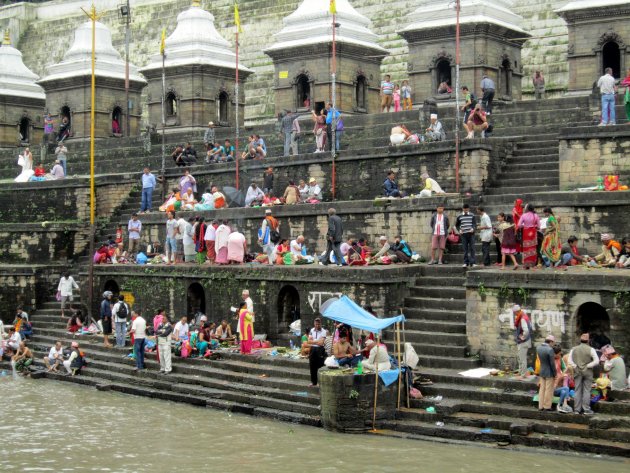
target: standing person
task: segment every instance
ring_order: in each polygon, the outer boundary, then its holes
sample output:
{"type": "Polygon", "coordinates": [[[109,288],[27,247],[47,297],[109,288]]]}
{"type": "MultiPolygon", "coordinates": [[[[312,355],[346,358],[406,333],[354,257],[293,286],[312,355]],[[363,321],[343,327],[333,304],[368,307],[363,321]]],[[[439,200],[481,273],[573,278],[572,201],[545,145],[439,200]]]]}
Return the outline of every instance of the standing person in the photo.
{"type": "Polygon", "coordinates": [[[630,68],[629,67],[626,77],[619,83],[627,88],[624,95],[624,107],[628,123],[630,123],[630,68]]]}
{"type": "Polygon", "coordinates": [[[131,218],[128,223],[129,255],[131,257],[135,257],[135,256],[139,250],[142,225],[141,221],[138,220],[138,215],[135,213],[133,213],[131,218]]]}
{"type": "Polygon", "coordinates": [[[394,84],[391,81],[391,75],[385,75],[384,79],[381,83],[380,87],[381,105],[381,113],[385,112],[385,110],[390,113],[393,99],[394,84]]]}
{"type": "Polygon", "coordinates": [[[314,326],[309,333],[308,338],[308,343],[310,347],[309,358],[309,364],[311,380],[310,386],[317,386],[318,382],[318,372],[320,368],[324,366],[324,362],[326,354],[325,347],[325,341],[328,334],[327,330],[322,327],[321,319],[319,317],[314,320],[314,326]]]}
{"type": "Polygon", "coordinates": [[[114,319],[116,339],[116,346],[120,348],[124,347],[125,343],[127,328],[127,319],[130,314],[130,309],[127,303],[124,302],[124,295],[119,295],[119,300],[112,309],[112,315],[114,319]]]}
{"type": "Polygon", "coordinates": [[[467,86],[463,86],[461,89],[464,96],[464,103],[461,108],[464,113],[463,121],[465,129],[467,127],[468,119],[471,112],[474,108],[476,104],[475,96],[469,90],[467,86]]]}
{"type": "Polygon", "coordinates": [[[215,241],[216,243],[216,231],[219,225],[217,220],[212,220],[209,226],[208,224],[204,237],[206,242],[207,254],[207,258],[211,265],[215,262],[216,256],[215,241]]]}
{"type": "Polygon", "coordinates": [[[241,353],[244,354],[250,354],[251,352],[252,344],[254,336],[253,317],[249,311],[246,302],[242,301],[239,306],[238,324],[240,337],[241,353]]]}
{"type": "Polygon", "coordinates": [[[320,261],[320,265],[327,266],[330,262],[330,255],[331,251],[334,252],[338,267],[342,267],[343,257],[340,250],[340,245],[343,240],[343,227],[341,218],[336,214],[336,210],[333,208],[328,209],[328,216],[327,247],[324,262],[320,261]]]}
{"type": "Polygon", "coordinates": [[[543,74],[540,70],[536,70],[534,74],[532,80],[534,88],[535,99],[540,100],[545,98],[545,80],[543,74]]]}
{"type": "Polygon", "coordinates": [[[539,345],[536,350],[538,358],[540,362],[539,380],[538,407],[539,411],[551,411],[553,399],[553,395],[555,388],[557,372],[556,369],[555,355],[553,347],[555,340],[554,335],[547,335],[543,344],[539,345]]]}
{"type": "Polygon", "coordinates": [[[292,133],[294,117],[290,110],[285,110],[285,114],[281,121],[281,132],[283,136],[284,142],[284,152],[283,157],[289,157],[292,141],[292,133]]]}
{"type": "Polygon", "coordinates": [[[112,306],[113,308],[112,299],[113,295],[111,291],[105,291],[103,294],[103,299],[101,303],[100,310],[100,319],[102,324],[102,328],[104,341],[104,345],[107,349],[112,347],[108,336],[112,334],[112,306]]]}
{"type": "Polygon", "coordinates": [[[580,337],[580,344],[572,349],[569,356],[569,365],[573,368],[575,381],[574,412],[589,415],[595,414],[590,408],[591,390],[593,379],[593,368],[599,364],[599,359],[594,348],[590,347],[589,342],[589,333],[583,333],[580,337]]]}
{"type": "Polygon", "coordinates": [[[271,196],[273,195],[274,182],[274,178],[273,167],[269,166],[263,175],[263,193],[268,194],[271,196]]]}
{"type": "Polygon", "coordinates": [[[66,271],[60,279],[57,290],[60,294],[61,298],[61,316],[63,319],[66,305],[68,301],[72,303],[73,301],[73,289],[79,289],[79,287],[75,281],[72,277],[69,272],[66,271]]]}
{"type": "Polygon", "coordinates": [[[398,84],[394,85],[394,90],[392,96],[393,96],[394,108],[394,112],[398,112],[401,111],[401,97],[400,88],[398,84]]]}
{"type": "Polygon", "coordinates": [[[531,348],[532,326],[528,315],[521,309],[520,305],[514,305],[512,311],[514,315],[515,335],[515,341],[517,345],[518,368],[519,378],[524,379],[528,377],[527,357],[529,348],[531,348]]]}
{"type": "Polygon", "coordinates": [[[540,251],[543,262],[545,266],[557,266],[561,263],[562,247],[559,231],[559,224],[551,208],[547,207],[543,211],[546,218],[546,226],[544,230],[544,235],[540,251]]]}
{"type": "Polygon", "coordinates": [[[481,83],[481,89],[483,93],[482,99],[481,101],[487,115],[491,115],[492,111],[492,107],[493,101],[495,94],[495,85],[494,81],[484,74],[481,83]]]}
{"type": "Polygon", "coordinates": [[[535,267],[537,263],[537,235],[540,224],[540,221],[533,205],[528,203],[525,208],[524,214],[520,217],[518,228],[521,232],[522,248],[522,265],[526,270],[535,267]]]}
{"type": "Polygon", "coordinates": [[[440,204],[437,206],[436,211],[431,217],[430,224],[432,231],[431,254],[431,259],[428,265],[439,264],[443,264],[443,255],[446,245],[446,235],[450,226],[450,223],[448,217],[444,212],[444,206],[440,204]],[[438,256],[436,261],[436,251],[438,256]]]}
{"type": "Polygon", "coordinates": [[[617,92],[617,88],[612,68],[609,67],[605,69],[605,74],[598,79],[597,86],[600,88],[602,113],[601,120],[599,126],[616,125],[615,98],[617,92]]]}
{"type": "Polygon", "coordinates": [[[196,225],[193,230],[193,241],[195,245],[197,263],[201,264],[205,263],[206,259],[206,252],[207,254],[206,245],[205,234],[207,226],[206,225],[203,217],[199,217],[196,225]]]}
{"type": "Polygon", "coordinates": [[[409,85],[408,80],[404,80],[402,83],[401,91],[401,95],[403,103],[403,110],[412,110],[411,88],[409,85]]]}
{"type": "Polygon", "coordinates": [[[48,144],[50,141],[50,137],[53,136],[54,132],[54,121],[50,113],[45,114],[44,123],[44,144],[48,144]]]}
{"type": "Polygon", "coordinates": [[[301,129],[299,122],[299,117],[294,116],[292,123],[291,132],[291,155],[294,156],[299,154],[299,141],[301,129]]]}
{"type": "MultiPolygon", "coordinates": [[[[335,132],[337,131],[337,127],[335,122],[339,120],[341,116],[338,110],[333,107],[332,103],[329,102],[326,107],[327,112],[326,115],[326,120],[327,142],[328,140],[327,147],[328,151],[331,151],[333,143],[332,140],[332,134],[333,126],[335,126],[335,132]]],[[[335,143],[335,149],[338,150],[338,143],[335,143]]]]}
{"type": "Polygon", "coordinates": [[[215,137],[215,126],[214,124],[211,120],[208,124],[208,128],[205,131],[203,140],[206,151],[211,150],[216,140],[215,137]]]}
{"type": "Polygon", "coordinates": [[[516,230],[514,225],[511,221],[510,217],[501,212],[497,217],[498,223],[496,236],[498,239],[500,246],[500,252],[501,258],[500,265],[502,270],[505,269],[506,255],[509,255],[513,263],[513,270],[518,269],[518,264],[515,257],[516,249],[516,230]]]}
{"type": "Polygon", "coordinates": [[[475,233],[477,225],[476,218],[470,211],[470,208],[468,204],[464,204],[462,208],[462,214],[459,215],[456,220],[456,227],[461,236],[464,255],[464,262],[462,267],[476,267],[475,250],[475,233]]]}
{"type": "Polygon", "coordinates": [[[136,366],[135,371],[139,371],[145,369],[144,358],[146,339],[146,320],[139,314],[137,314],[132,323],[130,332],[134,338],[134,350],[136,357],[136,366]]]}
{"type": "Polygon", "coordinates": [[[263,252],[268,256],[268,265],[273,265],[273,259],[272,255],[274,250],[274,246],[279,240],[279,232],[280,222],[270,214],[272,214],[271,209],[265,209],[265,217],[262,222],[261,227],[258,233],[258,240],[260,245],[263,249],[263,252]]]}
{"type": "Polygon", "coordinates": [[[244,235],[240,232],[233,226],[230,234],[228,238],[228,253],[227,257],[228,261],[228,264],[233,264],[231,263],[239,264],[243,263],[247,252],[247,245],[246,240],[244,235]]]}
{"type": "MultiPolygon", "coordinates": [[[[180,263],[184,262],[184,241],[186,228],[188,223],[184,217],[180,213],[180,217],[177,221],[177,229],[175,238],[176,240],[176,262],[180,263]]],[[[204,259],[205,261],[205,254],[204,259]]]]}
{"type": "Polygon", "coordinates": [[[480,239],[482,243],[482,247],[483,263],[484,267],[491,267],[490,254],[490,245],[493,240],[492,227],[492,223],[490,218],[485,212],[483,207],[478,207],[477,210],[480,220],[478,228],[480,232],[480,239]]]}
{"type": "MultiPolygon", "coordinates": [[[[193,225],[195,221],[195,217],[190,217],[185,224],[183,237],[182,242],[183,243],[184,261],[187,263],[191,263],[195,261],[195,251],[194,234],[193,225]]],[[[212,242],[212,246],[214,247],[214,242],[212,242]]]]}
{"type": "Polygon", "coordinates": [[[162,319],[155,330],[156,338],[157,336],[160,367],[160,373],[168,374],[172,371],[171,348],[171,335],[173,331],[173,327],[170,322],[169,317],[163,314],[162,319]]]}
{"type": "Polygon", "coordinates": [[[320,115],[317,115],[315,111],[311,111],[314,123],[314,127],[313,132],[315,136],[316,142],[316,149],[315,153],[319,153],[324,152],[324,148],[326,143],[326,118],[325,114],[326,110],[322,108],[320,115]]]}
{"type": "Polygon", "coordinates": [[[218,264],[228,264],[228,241],[231,230],[228,224],[228,220],[223,220],[216,230],[215,235],[215,249],[216,257],[215,262],[218,264]]]}
{"type": "Polygon", "coordinates": [[[68,151],[66,147],[63,143],[59,143],[55,150],[56,159],[58,160],[63,168],[64,174],[64,176],[67,176],[67,155],[68,151]]]}
{"type": "Polygon", "coordinates": [[[140,213],[147,213],[151,212],[152,204],[152,197],[153,191],[156,186],[156,180],[155,176],[151,173],[149,168],[145,166],[141,180],[142,182],[142,197],[140,213]]]}
{"type": "Polygon", "coordinates": [[[242,291],[242,299],[246,304],[247,309],[250,314],[254,317],[255,315],[253,302],[250,296],[250,292],[247,288],[242,291]]]}
{"type": "Polygon", "coordinates": [[[177,230],[177,222],[174,217],[174,212],[167,212],[166,231],[166,242],[165,246],[166,254],[166,265],[175,264],[175,256],[177,249],[177,242],[176,238],[177,230]]]}

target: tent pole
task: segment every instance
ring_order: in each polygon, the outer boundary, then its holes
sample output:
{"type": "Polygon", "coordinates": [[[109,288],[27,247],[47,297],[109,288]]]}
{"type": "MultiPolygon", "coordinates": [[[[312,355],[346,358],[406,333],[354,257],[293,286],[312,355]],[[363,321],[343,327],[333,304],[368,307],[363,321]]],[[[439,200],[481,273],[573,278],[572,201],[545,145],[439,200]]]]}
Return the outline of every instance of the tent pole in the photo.
{"type": "Polygon", "coordinates": [[[398,384],[397,405],[397,409],[400,410],[401,394],[401,380],[402,366],[401,362],[400,341],[400,324],[398,321],[396,324],[396,339],[397,347],[398,371],[399,371],[398,376],[398,384]]]}
{"type": "MultiPolygon", "coordinates": [[[[403,342],[403,347],[406,347],[406,338],[405,323],[403,320],[402,324],[403,342]]],[[[406,392],[407,408],[410,408],[410,404],[409,393],[411,386],[406,385],[406,392]]],[[[406,355],[406,351],[405,353],[404,358],[405,365],[407,365],[406,355]]],[[[413,379],[413,373],[412,375],[412,381],[413,379]]],[[[406,380],[406,382],[408,378],[407,376],[406,380]]]]}
{"type": "Polygon", "coordinates": [[[378,359],[380,344],[380,332],[377,332],[377,348],[375,360],[375,380],[374,397],[373,420],[373,431],[376,431],[375,425],[376,421],[376,413],[378,394],[378,363],[379,365],[378,359]]]}

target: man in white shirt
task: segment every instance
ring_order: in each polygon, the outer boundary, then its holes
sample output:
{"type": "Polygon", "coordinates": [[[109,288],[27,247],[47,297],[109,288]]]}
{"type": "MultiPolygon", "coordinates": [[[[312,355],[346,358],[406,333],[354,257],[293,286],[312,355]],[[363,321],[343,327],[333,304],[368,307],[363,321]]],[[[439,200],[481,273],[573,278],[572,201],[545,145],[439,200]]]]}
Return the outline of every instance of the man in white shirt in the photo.
{"type": "Polygon", "coordinates": [[[130,309],[127,303],[124,302],[124,295],[120,295],[119,300],[112,309],[112,314],[115,324],[116,346],[120,347],[124,347],[125,343],[127,327],[127,320],[130,315],[130,309]]]}
{"type": "Polygon", "coordinates": [[[51,170],[50,173],[55,180],[64,179],[65,177],[65,173],[63,168],[61,165],[59,160],[56,160],[54,165],[51,170]]]}
{"type": "Polygon", "coordinates": [[[309,364],[311,380],[311,386],[316,386],[318,383],[318,372],[320,368],[324,366],[324,362],[326,354],[325,347],[325,341],[328,334],[327,330],[322,327],[321,319],[317,317],[314,321],[314,326],[309,333],[308,342],[310,345],[309,360],[309,364]]]}
{"type": "Polygon", "coordinates": [[[7,342],[7,346],[14,352],[15,352],[19,349],[22,338],[19,332],[15,331],[14,327],[11,327],[10,326],[8,336],[9,334],[9,338],[7,342]]]}
{"type": "Polygon", "coordinates": [[[293,256],[296,260],[302,259],[303,258],[302,254],[302,250],[305,239],[304,236],[300,235],[298,237],[290,242],[290,249],[293,256]]]}
{"type": "Polygon", "coordinates": [[[75,281],[70,275],[69,272],[65,272],[60,280],[57,291],[60,293],[61,299],[61,317],[64,318],[64,312],[66,305],[67,301],[73,302],[73,289],[79,289],[79,287],[75,281]]]}
{"type": "Polygon", "coordinates": [[[490,245],[493,240],[492,229],[492,225],[490,217],[485,212],[483,207],[478,207],[477,212],[480,218],[480,222],[477,228],[480,232],[480,238],[482,245],[483,263],[484,267],[491,267],[490,254],[490,245]]]}
{"type": "Polygon", "coordinates": [[[136,366],[135,370],[138,371],[145,369],[144,358],[144,354],[146,339],[146,321],[139,313],[133,320],[130,333],[134,334],[134,350],[136,358],[136,366]]]}
{"type": "MultiPolygon", "coordinates": [[[[183,232],[183,242],[184,262],[195,262],[196,251],[195,250],[195,244],[193,238],[194,231],[193,230],[194,217],[190,217],[186,223],[183,232]]],[[[212,226],[206,227],[206,232],[205,236],[207,237],[209,232],[208,231],[212,226]]],[[[214,241],[212,245],[214,246],[214,241]]]]}
{"type": "Polygon", "coordinates": [[[138,219],[137,213],[133,213],[131,218],[128,223],[129,256],[135,256],[139,249],[140,237],[141,236],[142,224],[138,219]]]}
{"type": "Polygon", "coordinates": [[[44,362],[48,371],[57,372],[57,368],[63,361],[63,349],[62,345],[60,341],[56,341],[55,345],[50,349],[48,356],[44,358],[44,362]]]}
{"type": "Polygon", "coordinates": [[[599,78],[597,85],[600,89],[601,96],[602,112],[601,121],[599,126],[616,125],[615,99],[617,88],[615,79],[613,76],[612,68],[605,68],[605,74],[599,78]]]}
{"type": "Polygon", "coordinates": [[[189,326],[188,321],[186,316],[183,316],[179,322],[175,326],[173,332],[173,337],[175,341],[184,341],[189,339],[189,326]]]}
{"type": "Polygon", "coordinates": [[[308,197],[309,201],[311,199],[319,201],[323,200],[322,199],[322,191],[315,178],[310,178],[309,180],[308,191],[308,197]]]}
{"type": "Polygon", "coordinates": [[[255,320],[254,307],[252,299],[250,297],[250,293],[248,289],[244,289],[242,292],[242,300],[246,303],[247,307],[247,311],[252,315],[252,322],[256,321],[255,320]]]}
{"type": "Polygon", "coordinates": [[[177,232],[175,237],[176,241],[176,262],[181,264],[184,260],[184,240],[187,222],[184,218],[180,216],[177,220],[177,232]]]}

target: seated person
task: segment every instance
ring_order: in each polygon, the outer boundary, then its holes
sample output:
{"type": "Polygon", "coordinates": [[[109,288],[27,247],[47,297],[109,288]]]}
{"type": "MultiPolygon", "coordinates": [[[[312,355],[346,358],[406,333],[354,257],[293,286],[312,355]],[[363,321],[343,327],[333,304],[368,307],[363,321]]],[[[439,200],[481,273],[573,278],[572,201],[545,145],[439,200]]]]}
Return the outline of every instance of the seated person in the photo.
{"type": "Polygon", "coordinates": [[[369,263],[372,264],[381,263],[385,260],[382,258],[386,257],[389,258],[389,254],[390,246],[388,242],[388,238],[385,236],[380,236],[379,243],[380,247],[374,255],[369,258],[369,263]]]}
{"type": "Polygon", "coordinates": [[[438,114],[431,114],[430,117],[431,124],[426,128],[425,132],[426,140],[429,141],[444,141],[446,138],[446,134],[440,121],[438,121],[438,114]]]}
{"type": "Polygon", "coordinates": [[[228,162],[236,160],[235,159],[235,148],[231,143],[229,139],[226,139],[224,145],[223,150],[224,148],[224,161],[228,162]]]}
{"type": "Polygon", "coordinates": [[[621,252],[621,245],[618,241],[613,240],[611,235],[605,233],[601,235],[602,247],[602,252],[593,258],[600,266],[607,267],[614,267],[621,252]]]}
{"type": "Polygon", "coordinates": [[[290,205],[297,204],[300,200],[300,192],[298,186],[296,186],[293,180],[290,180],[288,185],[285,190],[283,197],[285,204],[290,205]]]}
{"type": "Polygon", "coordinates": [[[186,192],[183,196],[181,202],[182,202],[181,209],[184,210],[194,210],[195,206],[197,203],[192,188],[188,188],[186,192]]]}
{"type": "Polygon", "coordinates": [[[175,202],[180,201],[180,196],[179,189],[174,188],[170,194],[167,197],[165,201],[159,208],[160,211],[163,212],[175,211],[174,206],[175,202]]]}
{"type": "Polygon", "coordinates": [[[184,150],[183,146],[179,145],[177,145],[175,149],[172,153],[171,156],[177,166],[186,166],[186,163],[184,159],[184,150]]]}
{"type": "Polygon", "coordinates": [[[215,206],[214,205],[214,198],[212,193],[212,189],[207,189],[202,196],[201,201],[194,206],[194,211],[201,211],[214,210],[215,206]]]}
{"type": "Polygon", "coordinates": [[[607,375],[611,382],[611,390],[624,390],[627,386],[627,375],[624,361],[616,351],[615,349],[611,347],[606,356],[606,360],[604,361],[603,370],[607,375]]]}
{"type": "Polygon", "coordinates": [[[59,160],[56,160],[55,163],[50,172],[50,178],[54,180],[64,179],[66,177],[65,172],[62,166],[61,165],[59,160]]]}
{"type": "Polygon", "coordinates": [[[48,356],[44,358],[44,364],[46,365],[47,371],[51,372],[58,372],[58,367],[63,361],[63,348],[61,342],[57,341],[54,346],[50,350],[48,356]]]}
{"type": "Polygon", "coordinates": [[[630,268],[630,238],[624,238],[621,243],[622,247],[621,251],[617,260],[616,267],[621,268],[630,268]]]}
{"type": "Polygon", "coordinates": [[[560,265],[571,266],[579,265],[584,263],[588,263],[592,259],[588,256],[583,256],[579,254],[578,244],[578,240],[576,236],[570,236],[566,244],[562,246],[561,251],[561,256],[560,265]]]}
{"type": "Polygon", "coordinates": [[[14,322],[16,331],[18,331],[20,336],[22,340],[24,340],[31,337],[33,333],[32,325],[28,319],[22,319],[14,322]]]}
{"type": "Polygon", "coordinates": [[[299,183],[298,187],[299,197],[299,202],[305,202],[308,200],[309,192],[309,188],[307,184],[306,184],[304,180],[300,180],[299,183]]]}
{"type": "Polygon", "coordinates": [[[35,167],[33,176],[31,176],[30,180],[33,181],[42,181],[46,180],[46,171],[44,167],[43,163],[41,163],[35,167]]]}
{"type": "Polygon", "coordinates": [[[303,235],[298,235],[297,238],[291,241],[289,246],[293,259],[293,261],[297,261],[303,259],[302,251],[304,247],[304,243],[305,239],[303,235]]]}
{"type": "Polygon", "coordinates": [[[403,197],[406,195],[405,193],[400,191],[397,184],[396,179],[395,173],[393,171],[389,171],[385,180],[383,186],[384,193],[386,197],[394,197],[398,198],[403,197]]]}
{"type": "Polygon", "coordinates": [[[12,325],[8,331],[8,339],[6,345],[10,353],[16,353],[19,348],[22,341],[22,338],[19,332],[12,325]]]}
{"type": "Polygon", "coordinates": [[[413,254],[413,253],[406,241],[401,238],[401,236],[396,236],[395,241],[393,245],[391,245],[390,249],[394,254],[398,262],[409,263],[413,254]]]}
{"type": "Polygon", "coordinates": [[[428,173],[424,172],[426,173],[421,174],[421,179],[424,183],[424,189],[420,193],[420,197],[430,197],[434,194],[443,194],[445,193],[439,184],[435,180],[430,177],[428,173]]]}
{"type": "Polygon", "coordinates": [[[33,363],[33,355],[30,349],[26,345],[26,341],[21,341],[19,347],[15,354],[11,359],[11,363],[14,367],[16,371],[24,375],[28,375],[30,372],[29,366],[33,363]]]}
{"type": "Polygon", "coordinates": [[[308,189],[308,193],[307,197],[306,202],[311,203],[316,203],[322,201],[322,192],[321,188],[317,183],[316,179],[311,177],[309,180],[308,189]]]}
{"type": "Polygon", "coordinates": [[[188,320],[186,316],[183,316],[179,322],[178,321],[173,330],[173,339],[176,341],[187,341],[190,337],[188,320]]]}
{"type": "Polygon", "coordinates": [[[197,159],[197,155],[196,151],[190,142],[189,141],[183,151],[183,155],[182,158],[183,160],[186,165],[191,165],[196,163],[197,159]]]}
{"type": "Polygon", "coordinates": [[[301,348],[300,355],[307,358],[310,352],[310,345],[308,339],[308,335],[310,331],[311,330],[307,328],[305,332],[303,334],[301,338],[301,348]]]}
{"type": "Polygon", "coordinates": [[[441,95],[444,94],[450,94],[452,93],[452,89],[449,84],[448,81],[444,81],[439,84],[437,91],[437,93],[441,95]]]}
{"type": "Polygon", "coordinates": [[[119,242],[116,247],[112,261],[118,264],[121,264],[128,263],[128,253],[124,250],[124,246],[123,242],[119,242]]]}
{"type": "Polygon", "coordinates": [[[357,365],[362,358],[361,354],[353,347],[349,341],[348,330],[340,331],[340,338],[333,346],[333,354],[339,365],[339,366],[343,366],[347,365],[353,367],[357,366],[357,365]]]}
{"type": "Polygon", "coordinates": [[[222,319],[220,326],[216,328],[215,332],[215,336],[219,341],[224,342],[230,342],[235,340],[235,337],[233,336],[231,328],[226,319],[222,319]]]}
{"type": "Polygon", "coordinates": [[[242,153],[241,158],[242,160],[254,159],[256,158],[255,141],[255,136],[251,134],[248,138],[248,144],[246,150],[242,153]]]}
{"type": "Polygon", "coordinates": [[[208,150],[207,155],[206,162],[209,163],[213,162],[216,163],[221,162],[225,162],[225,151],[223,147],[218,143],[220,142],[215,142],[210,150],[208,150]]]}
{"type": "Polygon", "coordinates": [[[66,370],[68,374],[73,376],[79,373],[84,365],[84,360],[83,355],[79,348],[79,343],[75,341],[71,345],[72,350],[69,358],[62,363],[66,370]]]}
{"type": "Polygon", "coordinates": [[[76,332],[81,330],[83,326],[83,323],[80,316],[80,313],[81,312],[77,311],[72,313],[72,314],[68,320],[66,330],[71,333],[76,333],[76,332]]]}
{"type": "Polygon", "coordinates": [[[388,352],[385,344],[376,344],[373,340],[369,339],[365,341],[365,346],[369,351],[369,355],[368,359],[363,361],[363,368],[375,371],[378,367],[378,371],[385,371],[391,369],[391,365],[388,352]]]}
{"type": "Polygon", "coordinates": [[[214,208],[216,209],[227,208],[228,206],[226,198],[224,194],[218,191],[218,187],[214,186],[212,188],[212,195],[214,199],[214,208]]]}
{"type": "Polygon", "coordinates": [[[348,250],[346,259],[350,266],[357,266],[366,265],[368,261],[369,253],[369,247],[359,245],[359,242],[352,241],[348,250]]]}
{"type": "Polygon", "coordinates": [[[253,136],[255,139],[253,143],[253,147],[255,152],[255,159],[262,159],[266,157],[267,155],[267,150],[266,145],[263,139],[260,135],[257,134],[253,136]]]}
{"type": "Polygon", "coordinates": [[[468,133],[465,139],[474,139],[474,132],[481,132],[481,138],[485,138],[485,132],[488,128],[489,124],[488,125],[486,114],[482,107],[478,102],[468,118],[467,122],[464,126],[468,133]]]}
{"type": "Polygon", "coordinates": [[[255,182],[252,182],[250,186],[247,191],[245,199],[245,206],[249,207],[258,205],[259,206],[263,204],[263,200],[265,196],[264,192],[259,188],[255,182]]]}
{"type": "Polygon", "coordinates": [[[395,146],[403,144],[419,144],[420,140],[417,134],[412,134],[407,128],[407,127],[402,124],[392,128],[390,136],[390,142],[392,146],[395,146]]]}
{"type": "Polygon", "coordinates": [[[275,256],[275,264],[280,265],[285,265],[284,258],[285,254],[291,251],[288,239],[281,239],[281,240],[274,250],[275,256]]]}

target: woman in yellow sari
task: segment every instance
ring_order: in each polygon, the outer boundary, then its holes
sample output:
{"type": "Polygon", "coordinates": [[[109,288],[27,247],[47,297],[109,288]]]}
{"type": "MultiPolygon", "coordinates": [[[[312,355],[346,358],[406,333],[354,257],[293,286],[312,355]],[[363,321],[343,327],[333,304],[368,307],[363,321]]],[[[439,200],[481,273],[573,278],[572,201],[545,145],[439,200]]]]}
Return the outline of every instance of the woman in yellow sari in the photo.
{"type": "Polygon", "coordinates": [[[238,320],[241,343],[241,354],[247,354],[251,353],[253,338],[254,338],[253,317],[248,311],[246,301],[241,301],[239,308],[239,322],[238,320]]]}
{"type": "Polygon", "coordinates": [[[547,207],[543,210],[544,214],[547,219],[546,227],[544,231],[544,236],[541,247],[541,254],[544,265],[548,267],[557,265],[561,258],[561,245],[559,231],[559,225],[558,221],[554,215],[552,209],[547,207]]]}

